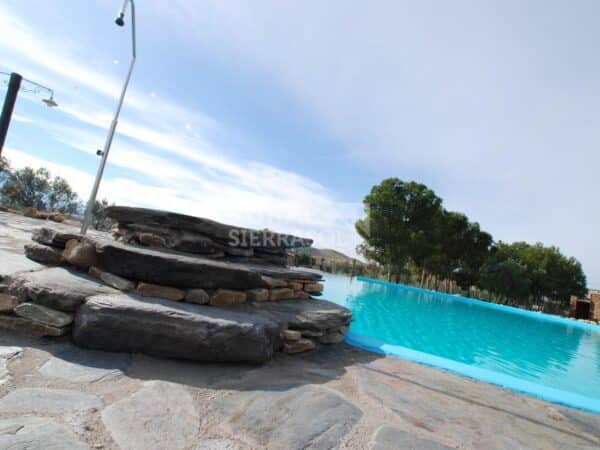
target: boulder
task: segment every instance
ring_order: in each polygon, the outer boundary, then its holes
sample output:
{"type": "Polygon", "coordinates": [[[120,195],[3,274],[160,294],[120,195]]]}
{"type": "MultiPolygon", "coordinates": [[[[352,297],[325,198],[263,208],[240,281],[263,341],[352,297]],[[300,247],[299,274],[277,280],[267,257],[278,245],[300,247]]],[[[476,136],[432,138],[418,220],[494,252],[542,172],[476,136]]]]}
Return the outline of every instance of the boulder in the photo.
{"type": "Polygon", "coordinates": [[[260,302],[265,301],[269,301],[269,290],[264,288],[258,288],[254,289],[248,290],[246,292],[248,301],[255,301],[260,302]]]}
{"type": "Polygon", "coordinates": [[[248,264],[239,264],[211,259],[204,257],[187,255],[162,249],[129,245],[96,236],[86,238],[86,242],[92,243],[96,249],[100,268],[129,279],[169,286],[176,286],[182,288],[191,288],[214,289],[218,288],[233,289],[249,289],[261,287],[268,287],[261,277],[265,275],[275,278],[298,278],[298,275],[309,276],[316,281],[320,279],[321,275],[308,272],[302,273],[295,270],[271,266],[264,266],[248,264]]]}
{"type": "Polygon", "coordinates": [[[32,231],[32,240],[42,244],[49,245],[58,248],[63,249],[68,241],[75,239],[79,239],[79,235],[72,233],[60,231],[52,228],[47,227],[38,228],[32,231]]]}
{"type": "Polygon", "coordinates": [[[246,312],[252,314],[258,314],[268,318],[277,323],[280,324],[281,330],[288,329],[300,330],[306,337],[305,331],[309,331],[316,332],[323,335],[329,330],[337,330],[350,323],[352,316],[350,311],[346,308],[325,300],[312,300],[284,300],[276,302],[263,302],[249,303],[228,307],[228,309],[246,312]]]}
{"type": "Polygon", "coordinates": [[[60,328],[32,321],[21,317],[9,315],[0,315],[0,329],[9,330],[31,335],[38,337],[43,336],[55,336],[53,337],[64,335],[70,331],[70,327],[66,327],[60,328]]]}
{"type": "Polygon", "coordinates": [[[210,297],[210,305],[215,306],[224,306],[241,304],[245,302],[247,298],[247,294],[242,291],[238,291],[223,289],[217,289],[210,297]]]}
{"type": "MultiPolygon", "coordinates": [[[[133,290],[136,286],[134,282],[108,272],[101,272],[98,277],[107,285],[119,290],[127,292],[133,290]]],[[[91,265],[90,269],[90,273],[95,273],[95,271],[92,271],[92,267],[96,267],[91,265]]]]}
{"type": "Polygon", "coordinates": [[[100,295],[89,298],[78,310],[74,320],[73,339],[77,344],[88,348],[122,352],[143,353],[155,356],[207,361],[222,361],[258,363],[266,362],[271,358],[277,338],[278,328],[276,324],[264,317],[207,306],[171,302],[166,300],[141,297],[119,293],[112,295],[100,295]]]}
{"type": "Polygon", "coordinates": [[[8,289],[9,293],[15,296],[22,302],[28,301],[61,311],[72,312],[88,297],[97,294],[107,294],[119,292],[114,289],[100,283],[94,278],[71,269],[63,268],[49,268],[33,272],[23,272],[13,276],[8,289]]]}
{"type": "Polygon", "coordinates": [[[56,327],[64,327],[71,324],[73,320],[73,314],[69,314],[51,309],[41,305],[26,302],[18,305],[15,309],[15,313],[19,316],[40,323],[56,327]]]}
{"type": "Polygon", "coordinates": [[[173,287],[157,285],[155,284],[141,282],[137,284],[136,292],[141,295],[148,297],[156,297],[165,299],[173,301],[180,301],[184,299],[185,295],[185,291],[173,287]]]}
{"type": "Polygon", "coordinates": [[[67,242],[63,252],[63,256],[68,263],[76,267],[87,270],[91,266],[98,266],[98,260],[95,247],[86,241],[80,242],[74,239],[67,242]]]}
{"type": "Polygon", "coordinates": [[[311,298],[311,295],[308,293],[300,290],[298,291],[294,291],[294,293],[293,298],[303,300],[307,300],[311,298]]]}
{"type": "Polygon", "coordinates": [[[29,259],[47,265],[56,266],[60,265],[65,261],[60,250],[56,248],[36,243],[29,243],[24,245],[25,254],[29,259]]]}
{"type": "Polygon", "coordinates": [[[149,233],[140,233],[138,236],[139,243],[146,246],[154,246],[163,247],[166,245],[165,240],[162,236],[154,233],[149,233]]]}
{"type": "Polygon", "coordinates": [[[189,289],[185,294],[185,301],[189,303],[200,304],[209,304],[210,298],[208,294],[205,290],[201,289],[189,289]]]}
{"type": "Polygon", "coordinates": [[[287,287],[287,282],[285,279],[275,278],[267,276],[262,276],[262,280],[264,281],[265,285],[269,287],[270,288],[287,287]]]}

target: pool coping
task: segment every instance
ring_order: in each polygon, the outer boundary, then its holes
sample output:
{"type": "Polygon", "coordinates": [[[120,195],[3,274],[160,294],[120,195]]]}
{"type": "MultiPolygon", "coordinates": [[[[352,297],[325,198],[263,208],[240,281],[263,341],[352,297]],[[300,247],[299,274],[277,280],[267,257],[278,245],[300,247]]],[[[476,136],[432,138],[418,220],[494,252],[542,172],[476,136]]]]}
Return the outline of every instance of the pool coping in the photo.
{"type": "MultiPolygon", "coordinates": [[[[489,383],[556,404],[573,408],[600,415],[600,402],[581,395],[562,390],[552,388],[498,372],[466,364],[446,358],[408,348],[403,346],[391,344],[350,331],[345,339],[348,344],[369,351],[408,360],[420,364],[440,369],[476,380],[489,383]]],[[[444,296],[448,298],[517,314],[522,314],[534,318],[594,331],[600,332],[600,326],[587,324],[545,314],[522,310],[504,305],[499,305],[455,295],[438,293],[438,292],[361,277],[357,277],[358,281],[392,286],[412,290],[422,291],[444,296]]]]}

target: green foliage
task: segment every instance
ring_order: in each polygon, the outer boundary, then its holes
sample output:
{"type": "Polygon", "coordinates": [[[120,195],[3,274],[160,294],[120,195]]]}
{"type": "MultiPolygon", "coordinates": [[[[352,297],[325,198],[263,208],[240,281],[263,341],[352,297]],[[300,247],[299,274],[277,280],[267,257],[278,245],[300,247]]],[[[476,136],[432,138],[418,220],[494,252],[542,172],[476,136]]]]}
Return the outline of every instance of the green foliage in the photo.
{"type": "Polygon", "coordinates": [[[525,305],[558,299],[564,305],[571,295],[583,296],[586,292],[586,279],[580,263],[576,259],[566,257],[555,247],[545,247],[541,244],[532,245],[522,242],[511,244],[499,243],[495,246],[491,235],[481,229],[478,223],[469,221],[467,215],[445,210],[442,206],[442,200],[431,190],[422,184],[402,181],[396,178],[389,178],[374,186],[364,200],[366,217],[356,221],[356,230],[363,240],[356,250],[380,269],[371,268],[370,272],[387,274],[388,279],[415,281],[422,285],[425,278],[434,279],[437,286],[442,280],[449,280],[468,293],[474,287],[480,287],[505,300],[525,305]]]}
{"type": "Polygon", "coordinates": [[[390,178],[373,187],[364,200],[365,210],[367,217],[356,222],[356,230],[363,239],[363,243],[356,249],[365,257],[387,267],[388,274],[399,274],[411,257],[418,266],[424,266],[435,252],[438,241],[434,236],[438,230],[437,226],[441,212],[441,199],[436,196],[433,191],[421,184],[413,182],[406,183],[396,178],[390,178]]]}
{"type": "Polygon", "coordinates": [[[6,206],[16,209],[23,209],[27,207],[33,207],[41,211],[48,211],[72,214],[76,212],[80,205],[77,194],[72,189],[66,180],[60,177],[52,178],[47,169],[41,168],[35,170],[29,167],[18,170],[11,171],[7,160],[3,158],[0,164],[2,179],[1,178],[0,196],[2,203],[6,206]]]}

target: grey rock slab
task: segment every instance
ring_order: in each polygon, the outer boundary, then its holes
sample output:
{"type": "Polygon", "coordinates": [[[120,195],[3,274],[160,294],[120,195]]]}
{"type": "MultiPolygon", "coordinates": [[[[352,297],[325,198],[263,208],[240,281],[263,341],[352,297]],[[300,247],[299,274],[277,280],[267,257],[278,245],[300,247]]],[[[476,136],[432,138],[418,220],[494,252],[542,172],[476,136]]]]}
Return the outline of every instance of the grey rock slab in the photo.
{"type": "Polygon", "coordinates": [[[45,268],[45,266],[31,260],[21,253],[17,253],[0,249],[0,280],[4,280],[13,275],[19,272],[38,270],[45,268]]]}
{"type": "Polygon", "coordinates": [[[308,300],[286,300],[275,302],[258,302],[228,307],[228,309],[261,315],[270,319],[278,323],[284,328],[288,328],[301,331],[305,330],[322,331],[332,329],[337,329],[349,323],[352,319],[352,315],[349,309],[325,300],[310,299],[308,300]]]}
{"type": "Polygon", "coordinates": [[[250,439],[249,445],[257,445],[270,448],[301,449],[330,449],[337,448],[344,437],[362,416],[361,410],[335,392],[322,387],[308,385],[277,390],[269,388],[262,390],[240,392],[217,401],[217,407],[234,434],[245,439],[250,439]]]}
{"type": "Polygon", "coordinates": [[[124,399],[112,404],[102,412],[102,421],[120,448],[131,450],[163,449],[170,450],[189,448],[197,437],[200,420],[198,413],[194,407],[192,397],[183,386],[160,381],[151,381],[145,383],[144,387],[139,391],[124,399]]]}
{"type": "Polygon", "coordinates": [[[143,224],[145,226],[189,231],[203,234],[228,243],[237,237],[239,241],[245,240],[249,242],[252,237],[261,247],[308,247],[312,245],[313,240],[280,233],[276,233],[266,230],[254,230],[220,223],[209,219],[185,215],[167,211],[121,206],[110,206],[105,209],[107,216],[122,224],[143,224]]]}
{"type": "Polygon", "coordinates": [[[108,272],[102,272],[100,275],[100,279],[105,283],[110,286],[116,289],[123,291],[132,291],[135,287],[135,283],[131,281],[121,277],[108,272]]]}
{"type": "Polygon", "coordinates": [[[15,309],[16,314],[21,317],[48,325],[58,327],[64,327],[72,323],[73,319],[73,314],[70,314],[59,311],[37,304],[24,302],[18,305],[15,309]]]}
{"type": "Polygon", "coordinates": [[[4,449],[19,450],[85,450],[90,448],[83,443],[66,427],[51,419],[32,416],[27,417],[20,417],[0,420],[0,448],[4,449]]]}
{"type": "Polygon", "coordinates": [[[21,388],[10,392],[0,400],[0,412],[5,413],[28,413],[32,412],[37,413],[62,414],[88,410],[102,407],[102,401],[94,395],[72,390],[41,388],[21,388]]]}
{"type": "Polygon", "coordinates": [[[29,243],[24,246],[25,255],[30,259],[37,262],[48,265],[52,266],[56,266],[61,265],[64,261],[61,250],[45,245],[40,244],[36,243],[29,243]]]}
{"type": "Polygon", "coordinates": [[[4,315],[0,314],[0,329],[18,332],[38,337],[45,336],[53,336],[55,337],[64,335],[70,331],[70,327],[56,327],[27,319],[14,315],[4,315]]]}
{"type": "Polygon", "coordinates": [[[61,268],[48,268],[41,271],[20,273],[13,278],[9,286],[9,293],[16,296],[22,301],[29,301],[61,311],[73,312],[87,297],[98,294],[104,294],[117,293],[118,291],[100,283],[93,277],[71,269],[61,268]]]}
{"type": "Polygon", "coordinates": [[[409,450],[449,450],[454,448],[429,439],[422,438],[412,433],[390,426],[384,426],[379,428],[375,435],[372,450],[394,450],[398,449],[409,450]]]}
{"type": "Polygon", "coordinates": [[[123,294],[103,295],[91,297],[77,311],[74,322],[73,337],[76,344],[84,347],[109,351],[144,353],[150,355],[194,360],[260,363],[265,362],[271,358],[278,335],[278,326],[273,322],[263,317],[207,306],[173,302],[161,299],[123,294]]]}
{"type": "Polygon", "coordinates": [[[39,372],[46,377],[57,379],[72,383],[90,383],[99,381],[112,379],[121,375],[130,366],[132,358],[131,355],[122,353],[114,353],[85,349],[73,348],[69,348],[56,354],[49,360],[45,364],[40,367],[39,372]]]}
{"type": "MultiPolygon", "coordinates": [[[[96,238],[90,237],[85,240],[95,245],[100,267],[104,270],[129,279],[150,283],[168,286],[176,286],[180,288],[202,288],[249,289],[267,286],[262,279],[262,275],[267,275],[275,277],[290,278],[299,276],[297,272],[280,267],[233,263],[185,254],[178,252],[131,245],[103,238],[96,238]]],[[[321,277],[317,274],[306,274],[301,276],[321,277]]]]}
{"type": "Polygon", "coordinates": [[[194,447],[195,450],[242,450],[246,448],[245,446],[243,447],[238,443],[234,441],[229,439],[213,438],[203,440],[194,447]]]}

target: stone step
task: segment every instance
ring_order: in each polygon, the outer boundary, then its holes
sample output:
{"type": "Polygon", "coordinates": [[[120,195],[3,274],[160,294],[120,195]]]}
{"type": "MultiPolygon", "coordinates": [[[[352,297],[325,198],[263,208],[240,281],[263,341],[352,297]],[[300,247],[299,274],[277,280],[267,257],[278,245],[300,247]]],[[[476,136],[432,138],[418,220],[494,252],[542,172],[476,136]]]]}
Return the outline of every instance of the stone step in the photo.
{"type": "Polygon", "coordinates": [[[95,246],[100,267],[104,270],[129,279],[150,283],[181,288],[226,289],[251,289],[268,286],[261,277],[265,275],[275,278],[320,280],[322,275],[316,273],[294,270],[281,267],[249,264],[241,264],[215,260],[167,250],[136,246],[97,237],[90,237],[85,240],[95,246]]]}
{"type": "Polygon", "coordinates": [[[267,230],[254,230],[220,223],[209,219],[191,216],[165,211],[122,206],[110,206],[105,209],[107,216],[121,224],[142,224],[147,227],[152,227],[165,229],[182,230],[199,233],[224,242],[229,242],[235,236],[242,241],[245,234],[248,242],[252,236],[252,247],[281,248],[306,247],[312,246],[312,239],[301,238],[286,234],[277,233],[267,230]]]}
{"type": "Polygon", "coordinates": [[[62,268],[49,268],[32,272],[22,272],[13,276],[8,288],[8,292],[16,297],[22,302],[30,301],[60,311],[73,312],[87,297],[98,294],[118,293],[118,291],[102,284],[92,277],[70,269],[62,268]]]}
{"type": "Polygon", "coordinates": [[[279,338],[279,329],[276,323],[262,316],[200,305],[171,302],[167,300],[123,294],[93,296],[80,306],[74,319],[73,338],[76,344],[84,347],[109,351],[140,353],[156,356],[205,361],[263,363],[271,358],[279,338]]]}

